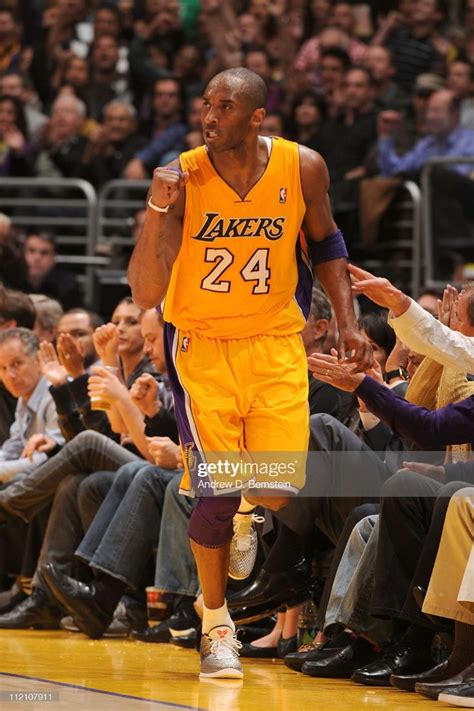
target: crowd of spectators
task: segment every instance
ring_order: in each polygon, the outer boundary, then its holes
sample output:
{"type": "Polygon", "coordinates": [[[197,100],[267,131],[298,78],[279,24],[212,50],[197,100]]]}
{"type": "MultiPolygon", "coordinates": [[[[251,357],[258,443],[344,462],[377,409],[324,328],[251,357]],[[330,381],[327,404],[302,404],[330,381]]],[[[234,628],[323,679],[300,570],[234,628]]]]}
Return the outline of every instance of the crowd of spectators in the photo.
{"type": "MultiPolygon", "coordinates": [[[[374,351],[374,364],[368,374],[354,374],[333,356],[337,329],[327,297],[315,287],[309,317],[302,335],[308,359],[310,427],[307,479],[302,495],[271,515],[237,513],[234,520],[233,563],[227,602],[244,641],[240,654],[256,658],[280,657],[293,670],[318,678],[349,678],[372,687],[392,685],[433,698],[462,684],[472,690],[473,639],[472,540],[472,368],[474,349],[474,289],[447,287],[442,295],[428,289],[416,303],[386,281],[351,266],[356,290],[384,308],[361,314],[358,324],[374,351]],[[261,618],[260,629],[247,624],[261,618]],[[449,581],[442,573],[450,565],[449,581]]],[[[27,294],[0,287],[0,587],[0,629],[59,629],[84,633],[92,638],[130,636],[138,641],[194,647],[199,632],[201,606],[197,573],[186,530],[196,501],[178,493],[183,467],[164,353],[162,315],[155,309],[141,311],[128,296],[116,305],[110,323],[80,307],[64,311],[58,301],[39,294],[27,294]]]]}
{"type": "MultiPolygon", "coordinates": [[[[205,82],[221,69],[242,65],[262,75],[269,89],[262,134],[288,137],[318,150],[328,163],[335,217],[350,241],[358,239],[357,214],[361,181],[375,177],[418,176],[426,159],[474,155],[474,3],[431,0],[362,3],[322,0],[179,1],[89,2],[82,0],[4,3],[0,9],[0,172],[3,177],[81,177],[98,189],[111,179],[142,180],[181,152],[201,144],[200,105],[205,82]]],[[[434,698],[457,684],[472,683],[474,662],[473,469],[474,288],[426,290],[417,303],[384,280],[350,266],[360,300],[360,328],[373,347],[375,364],[367,374],[350,373],[333,355],[338,331],[326,296],[316,288],[303,338],[309,365],[311,428],[306,491],[278,513],[235,520],[234,548],[248,567],[239,584],[229,580],[229,608],[242,629],[244,657],[282,656],[289,667],[315,677],[349,678],[370,686],[392,685],[434,698]],[[302,629],[301,603],[311,599],[318,604],[318,618],[302,629]],[[244,626],[249,620],[271,619],[263,637],[244,626]],[[440,634],[445,640],[447,654],[435,656],[440,634]]],[[[115,303],[110,323],[88,308],[74,275],[59,265],[55,235],[47,229],[21,229],[14,216],[0,215],[0,629],[63,629],[91,636],[130,636],[146,642],[194,645],[199,632],[199,582],[186,530],[194,502],[178,493],[183,466],[164,354],[162,317],[158,310],[141,311],[128,296],[115,303]],[[159,609],[160,625],[148,624],[159,609]]],[[[468,237],[472,219],[474,166],[459,164],[434,172],[435,204],[449,227],[468,237]]],[[[134,238],[139,233],[144,213],[134,214],[134,238]]]]}

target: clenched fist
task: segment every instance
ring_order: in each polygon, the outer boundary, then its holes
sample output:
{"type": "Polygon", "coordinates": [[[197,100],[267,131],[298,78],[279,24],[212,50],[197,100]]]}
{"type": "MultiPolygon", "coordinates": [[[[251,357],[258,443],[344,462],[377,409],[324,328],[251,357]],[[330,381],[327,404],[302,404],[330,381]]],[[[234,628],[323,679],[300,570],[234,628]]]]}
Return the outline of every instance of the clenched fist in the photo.
{"type": "Polygon", "coordinates": [[[150,195],[152,203],[157,207],[164,208],[176,202],[182,189],[187,182],[189,177],[189,173],[182,173],[179,168],[159,167],[154,170],[150,195]]]}

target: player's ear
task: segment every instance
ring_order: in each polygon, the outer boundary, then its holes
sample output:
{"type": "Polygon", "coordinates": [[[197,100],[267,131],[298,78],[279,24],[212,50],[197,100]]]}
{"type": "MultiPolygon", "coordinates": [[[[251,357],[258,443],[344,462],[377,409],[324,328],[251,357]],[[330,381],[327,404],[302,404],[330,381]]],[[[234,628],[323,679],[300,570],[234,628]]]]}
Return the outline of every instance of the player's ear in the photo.
{"type": "Polygon", "coordinates": [[[266,114],[265,109],[261,108],[255,110],[252,116],[251,123],[252,126],[259,128],[266,114]]]}

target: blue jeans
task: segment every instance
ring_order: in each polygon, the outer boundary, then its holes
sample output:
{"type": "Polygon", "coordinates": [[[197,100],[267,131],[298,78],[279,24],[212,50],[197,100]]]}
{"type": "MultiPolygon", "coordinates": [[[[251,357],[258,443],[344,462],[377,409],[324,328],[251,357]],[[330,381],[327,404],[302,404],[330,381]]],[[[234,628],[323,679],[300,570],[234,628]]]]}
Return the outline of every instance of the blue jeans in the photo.
{"type": "MultiPolygon", "coordinates": [[[[176,477],[176,470],[167,470],[142,462],[134,462],[121,468],[117,474],[112,485],[79,547],[76,551],[77,556],[87,561],[91,567],[102,571],[120,580],[136,590],[140,585],[147,561],[158,541],[166,488],[169,482],[176,477]]],[[[79,499],[83,501],[83,494],[79,493],[79,499]]]]}
{"type": "Polygon", "coordinates": [[[155,587],[167,592],[195,597],[199,590],[199,582],[195,563],[188,536],[188,530],[189,520],[197,500],[179,494],[180,477],[176,477],[168,486],[165,497],[156,565],[155,582],[155,587]]]}
{"type": "Polygon", "coordinates": [[[373,617],[370,613],[370,605],[375,579],[375,565],[379,528],[379,515],[363,518],[355,527],[346,547],[345,553],[340,564],[333,589],[339,589],[338,599],[331,605],[333,620],[341,623],[358,633],[363,633],[370,639],[381,645],[385,644],[391,639],[393,632],[391,620],[384,620],[373,617]]]}
{"type": "Polygon", "coordinates": [[[28,522],[47,505],[53,500],[60,484],[69,475],[85,476],[100,470],[115,472],[126,463],[138,460],[137,456],[125,449],[103,434],[88,430],[80,433],[70,441],[55,455],[24,478],[15,480],[10,486],[0,492],[1,505],[14,515],[19,517],[28,522]]]}
{"type": "Polygon", "coordinates": [[[83,529],[86,534],[75,554],[89,561],[100,544],[134,477],[142,469],[151,465],[146,461],[141,459],[126,464],[118,469],[111,478],[107,472],[97,472],[83,481],[78,491],[78,503],[83,529]]]}

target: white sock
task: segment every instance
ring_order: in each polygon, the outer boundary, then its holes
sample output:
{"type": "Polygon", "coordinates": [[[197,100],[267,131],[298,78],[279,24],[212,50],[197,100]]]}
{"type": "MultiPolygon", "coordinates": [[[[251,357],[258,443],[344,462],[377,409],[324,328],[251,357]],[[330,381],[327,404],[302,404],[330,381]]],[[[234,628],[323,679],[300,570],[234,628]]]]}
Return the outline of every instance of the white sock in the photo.
{"type": "Polygon", "coordinates": [[[223,606],[219,608],[213,609],[203,606],[203,613],[202,630],[203,634],[208,634],[212,628],[220,626],[228,626],[235,632],[235,626],[229,614],[226,602],[224,602],[223,606]]]}
{"type": "Polygon", "coordinates": [[[248,514],[252,512],[256,507],[256,506],[250,503],[242,496],[240,504],[236,515],[241,514],[248,514]]]}

